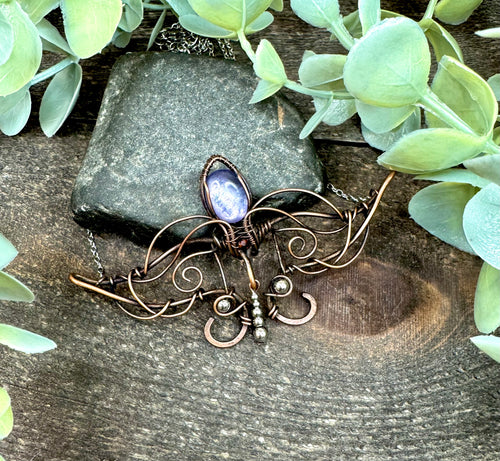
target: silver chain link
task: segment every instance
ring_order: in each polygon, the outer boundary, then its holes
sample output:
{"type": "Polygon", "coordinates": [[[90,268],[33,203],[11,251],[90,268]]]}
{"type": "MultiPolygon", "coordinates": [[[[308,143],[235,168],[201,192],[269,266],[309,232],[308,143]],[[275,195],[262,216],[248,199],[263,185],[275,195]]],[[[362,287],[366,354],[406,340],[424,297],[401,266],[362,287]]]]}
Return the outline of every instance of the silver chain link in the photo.
{"type": "Polygon", "coordinates": [[[204,54],[211,56],[215,56],[215,45],[217,45],[225,59],[235,60],[234,52],[229,40],[225,39],[213,39],[199,36],[190,32],[185,29],[177,22],[162,30],[155,42],[160,49],[166,51],[199,55],[204,54]]]}
{"type": "Polygon", "coordinates": [[[96,243],[94,234],[90,229],[86,229],[87,237],[95,265],[101,278],[103,278],[105,274],[105,270],[103,265],[102,260],[99,254],[96,243]]]}
{"type": "Polygon", "coordinates": [[[342,190],[335,187],[332,183],[328,183],[326,188],[335,194],[339,197],[347,201],[350,201],[354,203],[359,203],[366,202],[371,198],[370,196],[360,197],[356,197],[348,193],[346,193],[342,190]]]}

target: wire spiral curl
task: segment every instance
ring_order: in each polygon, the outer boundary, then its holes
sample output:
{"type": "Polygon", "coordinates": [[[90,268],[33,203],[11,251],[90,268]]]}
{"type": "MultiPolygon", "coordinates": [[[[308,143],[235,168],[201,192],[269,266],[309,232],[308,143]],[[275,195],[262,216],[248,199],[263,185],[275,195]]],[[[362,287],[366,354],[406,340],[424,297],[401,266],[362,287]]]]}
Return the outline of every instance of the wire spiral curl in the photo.
{"type": "Polygon", "coordinates": [[[124,312],[135,319],[175,318],[187,314],[197,302],[212,300],[215,317],[222,319],[229,317],[237,318],[241,326],[240,332],[230,341],[220,341],[214,338],[211,331],[215,318],[211,317],[205,325],[205,336],[210,343],[218,347],[231,347],[241,341],[249,328],[253,328],[255,339],[265,338],[267,330],[263,327],[263,315],[290,325],[300,325],[310,320],[316,312],[317,306],[313,297],[307,293],[301,294],[310,305],[309,314],[299,319],[288,318],[281,313],[276,303],[293,292],[292,274],[298,272],[312,275],[348,266],[359,256],[367,240],[370,222],[394,173],[389,174],[378,191],[373,189],[366,201],[357,203],[352,210],[340,210],[327,198],[309,190],[294,188],[280,189],[264,196],[251,206],[237,226],[216,217],[206,179],[217,162],[234,172],[251,205],[250,189],[245,179],[231,162],[221,156],[212,156],[202,170],[200,181],[201,198],[208,214],[185,217],[168,224],[156,234],[149,246],[142,266],[134,268],[127,273],[109,277],[105,275],[96,280],[75,274],[70,275],[70,281],[79,286],[113,299],[124,312]],[[271,238],[280,271],[271,281],[269,290],[263,295],[268,303],[263,310],[258,300],[259,283],[254,274],[250,257],[256,254],[263,241],[271,238]],[[230,286],[221,259],[225,253],[243,261],[249,278],[252,300],[248,301],[230,286]],[[284,195],[297,193],[311,197],[319,203],[323,211],[286,211],[269,205],[272,200],[284,195]],[[165,279],[180,295],[180,299],[146,300],[137,288],[165,279]],[[193,222],[192,229],[181,242],[154,256],[159,239],[174,226],[185,222],[193,222]],[[213,259],[221,282],[210,287],[196,260],[203,257],[213,259]],[[321,238],[332,238],[338,235],[342,243],[326,254],[320,243],[321,238]],[[207,236],[193,237],[203,231],[207,231],[207,236]]]}

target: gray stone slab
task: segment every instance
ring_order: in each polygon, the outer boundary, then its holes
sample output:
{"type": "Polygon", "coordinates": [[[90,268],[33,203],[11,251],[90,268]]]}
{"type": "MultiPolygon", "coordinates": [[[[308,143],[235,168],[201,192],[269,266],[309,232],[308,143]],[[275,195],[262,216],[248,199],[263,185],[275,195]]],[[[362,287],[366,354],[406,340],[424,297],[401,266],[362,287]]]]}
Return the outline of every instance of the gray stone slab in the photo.
{"type": "MultiPolygon", "coordinates": [[[[131,53],[119,59],[112,72],[94,132],[73,192],[72,205],[76,220],[86,227],[119,231],[140,237],[152,234],[171,221],[186,216],[205,213],[199,195],[199,175],[207,159],[214,154],[223,155],[236,164],[249,183],[253,194],[257,198],[274,190],[287,187],[303,188],[323,192],[323,168],[310,141],[297,138],[304,123],[296,109],[284,97],[276,96],[256,105],[249,104],[256,79],[251,68],[244,64],[210,58],[166,53],[131,53]]],[[[173,231],[179,238],[190,229],[189,224],[175,227],[173,231]]],[[[282,201],[297,199],[288,197],[282,201]]]]}

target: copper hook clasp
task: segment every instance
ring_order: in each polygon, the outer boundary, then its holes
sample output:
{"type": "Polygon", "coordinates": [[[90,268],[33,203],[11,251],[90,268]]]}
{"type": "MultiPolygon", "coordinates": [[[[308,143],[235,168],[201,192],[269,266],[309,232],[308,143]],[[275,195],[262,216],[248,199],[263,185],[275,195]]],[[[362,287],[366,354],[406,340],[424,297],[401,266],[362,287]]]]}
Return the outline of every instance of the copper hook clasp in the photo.
{"type": "Polygon", "coordinates": [[[302,297],[303,297],[309,302],[310,306],[309,312],[305,316],[301,318],[290,318],[283,315],[278,312],[278,307],[274,304],[270,311],[268,315],[273,319],[279,320],[281,322],[288,325],[297,326],[304,324],[311,320],[315,315],[317,311],[317,303],[314,297],[307,293],[302,293],[302,297]]]}
{"type": "Polygon", "coordinates": [[[234,346],[240,342],[246,334],[248,327],[248,323],[242,320],[242,327],[240,331],[236,337],[231,340],[227,341],[220,341],[215,339],[212,334],[211,331],[212,324],[214,323],[215,319],[214,317],[210,317],[205,325],[204,332],[206,338],[209,343],[219,348],[229,348],[234,346]]]}

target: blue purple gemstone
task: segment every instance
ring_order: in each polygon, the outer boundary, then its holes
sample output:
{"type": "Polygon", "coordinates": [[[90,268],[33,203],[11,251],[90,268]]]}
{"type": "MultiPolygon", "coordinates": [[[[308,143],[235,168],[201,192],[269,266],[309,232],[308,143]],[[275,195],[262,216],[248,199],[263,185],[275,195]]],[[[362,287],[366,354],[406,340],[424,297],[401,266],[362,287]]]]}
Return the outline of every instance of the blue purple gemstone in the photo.
{"type": "Polygon", "coordinates": [[[237,223],[243,219],[248,210],[249,203],[244,189],[236,174],[232,171],[228,169],[220,169],[214,171],[208,175],[206,182],[209,190],[211,204],[217,218],[229,223],[237,223]]]}

